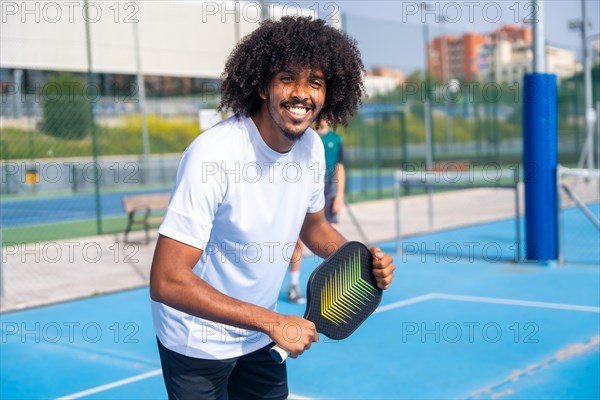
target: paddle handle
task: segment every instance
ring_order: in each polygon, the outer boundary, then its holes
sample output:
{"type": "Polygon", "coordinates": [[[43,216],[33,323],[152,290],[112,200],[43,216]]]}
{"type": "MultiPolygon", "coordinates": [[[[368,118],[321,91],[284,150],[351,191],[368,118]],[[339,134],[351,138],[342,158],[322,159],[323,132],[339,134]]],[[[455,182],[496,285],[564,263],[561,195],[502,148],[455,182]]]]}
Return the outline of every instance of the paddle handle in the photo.
{"type": "Polygon", "coordinates": [[[278,345],[274,345],[270,350],[270,352],[271,356],[276,363],[281,364],[286,360],[290,353],[289,353],[278,345]]]}

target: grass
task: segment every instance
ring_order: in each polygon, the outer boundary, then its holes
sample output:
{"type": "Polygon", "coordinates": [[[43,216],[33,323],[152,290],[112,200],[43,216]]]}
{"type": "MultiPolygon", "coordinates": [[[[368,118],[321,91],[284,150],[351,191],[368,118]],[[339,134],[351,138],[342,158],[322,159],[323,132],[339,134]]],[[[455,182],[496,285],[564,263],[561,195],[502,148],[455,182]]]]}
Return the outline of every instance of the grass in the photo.
{"type": "MultiPolygon", "coordinates": [[[[10,244],[21,244],[52,241],[94,236],[98,235],[96,220],[93,219],[69,222],[45,224],[41,225],[4,228],[2,230],[2,236],[3,246],[10,244]]],[[[102,219],[102,234],[112,234],[123,235],[127,223],[127,219],[124,215],[119,217],[108,217],[102,219]]],[[[142,228],[132,230],[142,230],[142,228]]],[[[157,227],[157,224],[151,227],[157,227]]]]}

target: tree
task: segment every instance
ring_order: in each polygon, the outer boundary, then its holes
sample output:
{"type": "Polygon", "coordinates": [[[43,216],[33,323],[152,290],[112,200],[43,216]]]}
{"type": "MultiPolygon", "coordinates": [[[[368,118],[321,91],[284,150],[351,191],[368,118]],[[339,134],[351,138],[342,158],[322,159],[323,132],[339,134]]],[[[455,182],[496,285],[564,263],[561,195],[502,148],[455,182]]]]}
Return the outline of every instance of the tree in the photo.
{"type": "Polygon", "coordinates": [[[63,139],[75,140],[84,138],[90,130],[92,116],[88,100],[85,91],[86,88],[84,82],[71,74],[62,73],[51,76],[44,87],[43,98],[43,130],[49,135],[63,139]]]}

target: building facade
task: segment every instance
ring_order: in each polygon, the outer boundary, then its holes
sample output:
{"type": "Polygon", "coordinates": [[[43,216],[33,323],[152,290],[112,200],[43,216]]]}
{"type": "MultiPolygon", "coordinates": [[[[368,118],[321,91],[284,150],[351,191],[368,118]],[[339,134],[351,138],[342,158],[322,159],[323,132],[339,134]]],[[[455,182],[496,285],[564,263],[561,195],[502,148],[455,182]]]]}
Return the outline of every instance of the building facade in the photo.
{"type": "Polygon", "coordinates": [[[365,72],[367,73],[364,79],[364,85],[367,96],[371,97],[388,93],[394,90],[399,86],[405,83],[405,75],[400,71],[382,66],[376,66],[365,72]]]}
{"type": "Polygon", "coordinates": [[[8,2],[2,7],[3,13],[0,28],[0,90],[9,94],[31,93],[46,83],[52,73],[67,72],[86,81],[88,68],[92,69],[94,84],[103,96],[121,93],[135,96],[136,74],[141,73],[145,79],[145,87],[148,95],[190,94],[212,88],[221,75],[228,55],[240,39],[257,28],[262,18],[279,19],[285,15],[301,15],[325,18],[329,25],[341,28],[341,14],[337,13],[324,13],[322,9],[307,9],[295,4],[266,3],[263,8],[259,2],[222,1],[218,2],[194,0],[185,1],[87,2],[76,0],[67,2],[8,2]],[[89,30],[89,47],[86,35],[89,30]]]}
{"type": "MultiPolygon", "coordinates": [[[[527,26],[505,25],[488,34],[466,33],[460,36],[448,35],[436,37],[428,45],[429,72],[433,78],[441,82],[447,82],[454,78],[460,81],[496,81],[510,84],[521,81],[523,74],[531,72],[533,59],[532,43],[533,41],[531,28],[527,26]]],[[[575,59],[575,54],[572,50],[564,49],[553,46],[546,46],[546,72],[557,74],[558,80],[570,76],[580,70],[580,66],[575,59]]]]}

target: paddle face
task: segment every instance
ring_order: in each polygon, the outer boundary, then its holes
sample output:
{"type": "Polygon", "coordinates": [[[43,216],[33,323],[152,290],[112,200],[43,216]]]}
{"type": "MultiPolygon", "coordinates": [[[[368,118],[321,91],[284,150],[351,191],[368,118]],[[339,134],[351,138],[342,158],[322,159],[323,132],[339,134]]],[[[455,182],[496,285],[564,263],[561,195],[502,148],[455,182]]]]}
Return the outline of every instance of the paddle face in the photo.
{"type": "Polygon", "coordinates": [[[307,289],[307,306],[304,318],[315,323],[317,331],[334,340],[344,339],[351,335],[377,308],[382,298],[382,290],[378,288],[372,272],[373,268],[372,255],[366,246],[358,242],[347,242],[313,271],[309,279],[307,289]]]}

